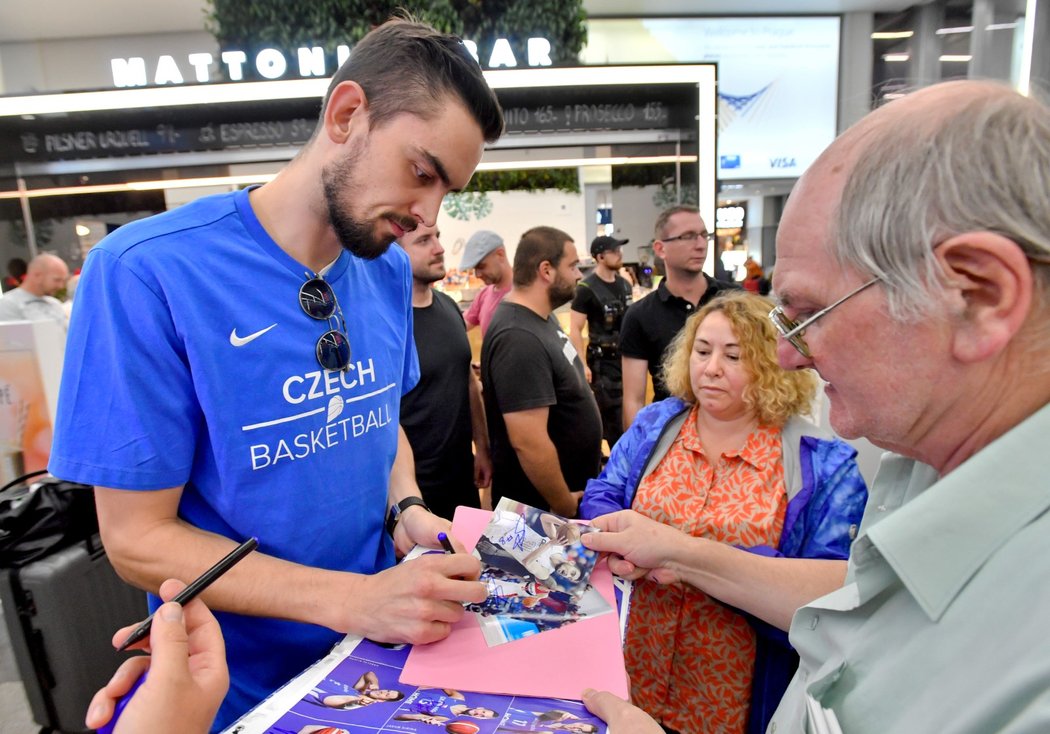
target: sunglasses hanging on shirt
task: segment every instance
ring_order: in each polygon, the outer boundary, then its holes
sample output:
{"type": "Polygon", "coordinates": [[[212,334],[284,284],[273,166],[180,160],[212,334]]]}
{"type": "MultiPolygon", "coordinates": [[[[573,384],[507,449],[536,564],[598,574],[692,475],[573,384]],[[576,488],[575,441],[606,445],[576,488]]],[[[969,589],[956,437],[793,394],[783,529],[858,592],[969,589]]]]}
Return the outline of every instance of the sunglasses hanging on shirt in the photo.
{"type": "Polygon", "coordinates": [[[332,319],[336,318],[336,328],[330,329],[320,336],[316,344],[315,351],[316,359],[322,368],[333,371],[342,371],[348,368],[351,356],[351,351],[346,329],[345,319],[332,288],[322,277],[312,276],[299,289],[299,302],[303,311],[311,318],[331,324],[332,319]]]}

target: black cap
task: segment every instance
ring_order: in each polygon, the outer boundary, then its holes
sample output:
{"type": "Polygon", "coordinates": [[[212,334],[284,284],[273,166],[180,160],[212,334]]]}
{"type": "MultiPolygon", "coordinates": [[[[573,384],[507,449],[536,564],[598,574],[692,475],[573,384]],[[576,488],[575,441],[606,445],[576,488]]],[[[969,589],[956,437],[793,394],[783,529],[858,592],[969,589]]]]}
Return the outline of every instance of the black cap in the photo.
{"type": "Polygon", "coordinates": [[[619,240],[609,236],[598,236],[591,242],[590,250],[592,257],[596,257],[600,254],[607,251],[617,249],[628,243],[628,239],[619,240]]]}

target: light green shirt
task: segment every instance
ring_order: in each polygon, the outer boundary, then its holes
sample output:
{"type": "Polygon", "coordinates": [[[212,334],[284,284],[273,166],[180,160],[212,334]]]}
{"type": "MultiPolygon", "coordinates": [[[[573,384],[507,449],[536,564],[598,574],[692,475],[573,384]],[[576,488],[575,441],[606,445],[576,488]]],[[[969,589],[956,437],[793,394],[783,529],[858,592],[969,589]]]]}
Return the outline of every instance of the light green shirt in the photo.
{"type": "Polygon", "coordinates": [[[860,534],[852,548],[845,586],[795,612],[789,638],[801,656],[801,664],[768,728],[769,733],[837,731],[826,722],[834,718],[844,734],[1050,732],[1050,511],[1050,405],[1043,408],[939,481],[930,467],[899,456],[885,455],[870,493],[860,534]]]}

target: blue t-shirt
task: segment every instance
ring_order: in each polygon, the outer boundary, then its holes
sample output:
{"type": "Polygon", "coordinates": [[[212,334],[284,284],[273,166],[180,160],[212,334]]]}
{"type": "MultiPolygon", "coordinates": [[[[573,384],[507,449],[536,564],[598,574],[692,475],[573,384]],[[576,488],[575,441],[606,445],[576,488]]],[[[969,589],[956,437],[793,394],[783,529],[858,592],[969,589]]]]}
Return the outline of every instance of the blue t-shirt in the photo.
{"type": "MultiPolygon", "coordinates": [[[[400,398],[419,380],[413,337],[410,268],[406,254],[397,246],[370,262],[343,252],[326,274],[344,314],[352,355],[348,372],[322,371],[314,357],[317,339],[336,324],[310,319],[299,306],[298,289],[313,274],[278,247],[256,219],[246,191],[208,197],[152,218],[125,225],[90,251],[78,287],[78,303],[70,329],[49,471],[68,480],[118,489],[156,490],[185,484],[178,515],[189,524],[240,542],[256,535],[263,553],[308,566],[370,574],[394,564],[392,541],[384,530],[389,475],[397,449],[400,398]]],[[[342,636],[326,628],[274,619],[219,613],[228,650],[232,687],[215,723],[220,729],[325,653],[342,636]]]]}

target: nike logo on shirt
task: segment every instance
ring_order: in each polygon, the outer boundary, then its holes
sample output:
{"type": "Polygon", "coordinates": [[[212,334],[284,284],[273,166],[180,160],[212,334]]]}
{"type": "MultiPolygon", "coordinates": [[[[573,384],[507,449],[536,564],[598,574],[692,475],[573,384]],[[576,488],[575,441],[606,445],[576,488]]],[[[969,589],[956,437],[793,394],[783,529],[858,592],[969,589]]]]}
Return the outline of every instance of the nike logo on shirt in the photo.
{"type": "Polygon", "coordinates": [[[236,332],[236,328],[232,329],[229,339],[230,343],[235,347],[240,347],[245,345],[256,339],[277,326],[276,323],[256,332],[243,337],[239,337],[236,332]]]}

